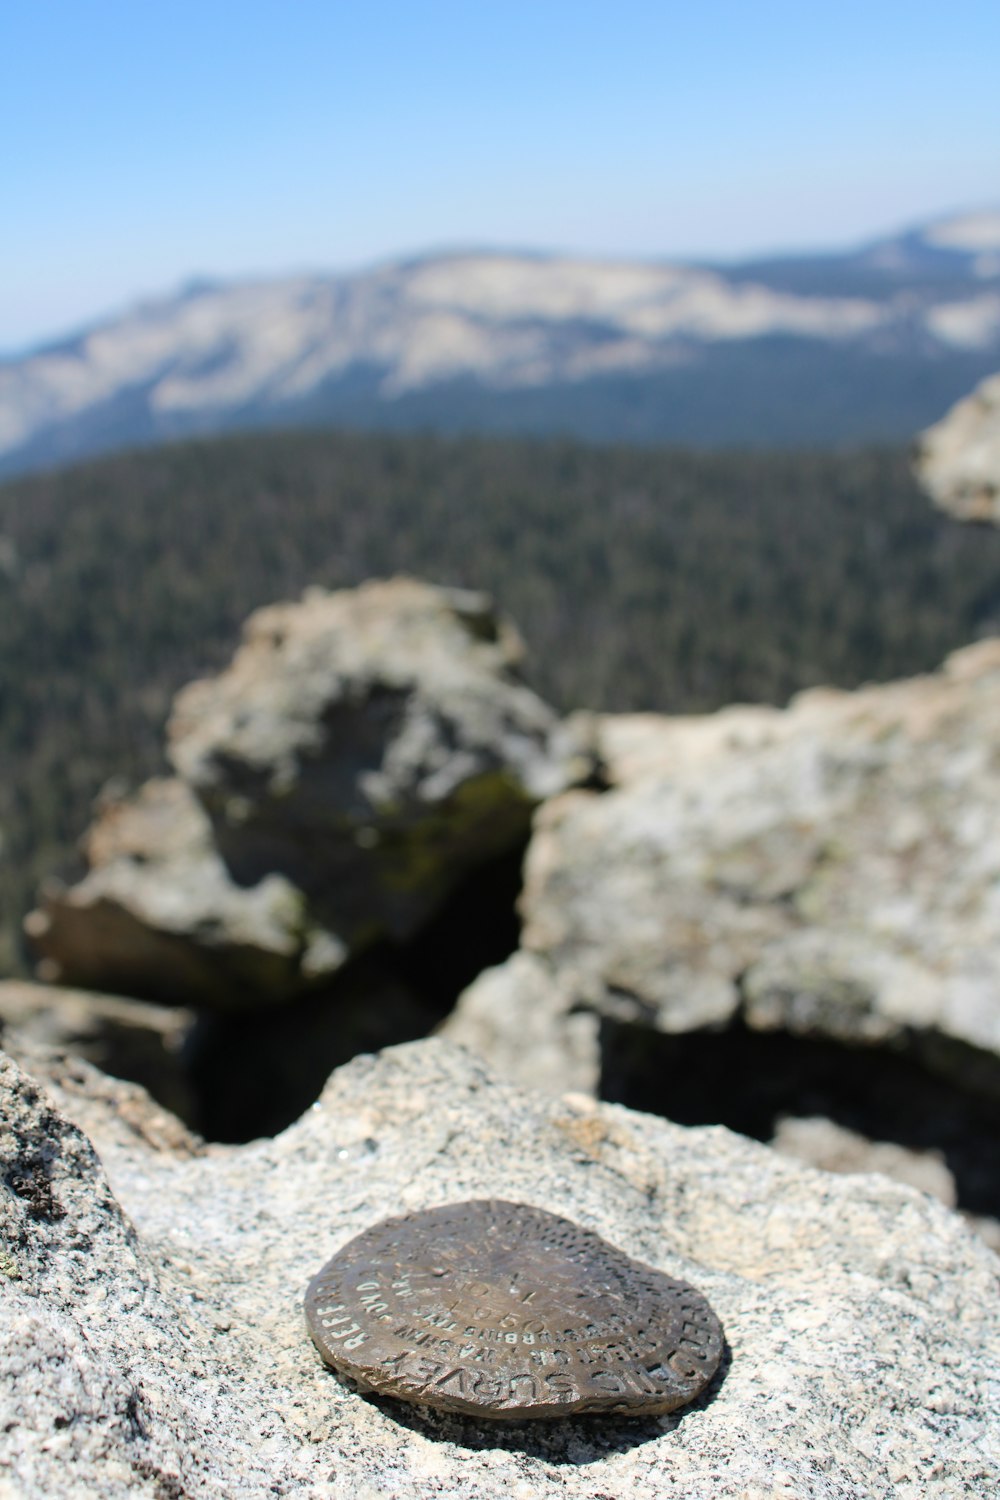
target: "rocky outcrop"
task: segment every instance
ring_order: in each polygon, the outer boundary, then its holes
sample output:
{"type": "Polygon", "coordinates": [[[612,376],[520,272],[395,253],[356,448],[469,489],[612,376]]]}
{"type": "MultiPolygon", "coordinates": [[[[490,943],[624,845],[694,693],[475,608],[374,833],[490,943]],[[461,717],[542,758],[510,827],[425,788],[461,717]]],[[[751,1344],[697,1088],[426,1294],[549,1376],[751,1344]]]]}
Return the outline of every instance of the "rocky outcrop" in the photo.
{"type": "Polygon", "coordinates": [[[249,619],[242,648],[222,676],[194,684],[178,695],[170,728],[170,751],[179,779],[151,783],[130,800],[108,807],[86,841],[91,873],[73,890],[49,892],[27,925],[46,977],[226,1009],[283,1001],[328,982],[350,957],[379,940],[402,942],[413,936],[472,871],[525,838],[532,807],[585,772],[585,761],[552,711],[514,675],[521,644],[481,595],[398,579],[332,595],[312,589],[300,603],[263,609],[249,619]]]}
{"type": "Polygon", "coordinates": [[[986,642],[958,653],[935,675],[857,692],[810,691],[786,709],[734,708],[701,718],[609,717],[597,725],[610,791],[575,790],[544,804],[525,861],[522,950],[468,989],[443,1030],[524,1082],[552,1089],[589,1089],[691,1122],[722,1120],[769,1139],[784,1115],[812,1117],[833,1109],[839,1128],[884,1144],[880,1165],[894,1159],[893,1144],[935,1156],[966,1208],[995,1218],[1000,1204],[995,1158],[1000,1119],[1000,642],[986,642]]]}
{"type": "Polygon", "coordinates": [[[401,580],[260,612],[229,671],[180,695],[170,733],[177,774],[105,809],[87,840],[90,874],[73,890],[50,890],[29,923],[46,976],[190,1003],[202,1012],[196,1024],[164,1011],[185,1047],[167,1058],[155,1025],[133,1031],[165,1056],[163,1078],[132,1060],[110,1002],[41,1004],[29,1029],[140,1079],[213,1139],[234,1141],[282,1130],[314,1099],[330,1070],[356,1054],[428,1034],[476,973],[443,1030],[523,1084],[612,1098],[689,1123],[722,1122],[821,1165],[885,1169],[958,1205],[1000,1246],[1000,903],[1000,708],[1000,644],[987,642],[959,653],[938,674],[855,693],[811,691],[786,710],[741,707],[698,718],[581,715],[564,726],[512,675],[518,646],[478,598],[401,580]],[[518,941],[512,923],[488,932],[475,903],[507,916],[530,808],[539,801],[522,894],[522,947],[496,968],[518,941]],[[594,745],[603,769],[588,785],[559,791],[588,769],[580,745],[594,745]]]}
{"type": "MultiPolygon", "coordinates": [[[[603,795],[579,789],[546,803],[538,815],[526,865],[523,947],[531,959],[534,1023],[546,976],[552,1016],[586,1013],[674,1034],[744,1022],[751,1028],[912,1050],[928,1068],[1000,1097],[1000,788],[1000,642],[986,642],[956,654],[939,674],[853,693],[815,690],[784,710],[734,708],[696,719],[610,718],[601,723],[602,749],[613,789],[603,795]]],[[[463,1001],[451,1029],[461,1038],[473,1002],[463,1001]]]]}
{"type": "Polygon", "coordinates": [[[439,1033],[489,1061],[501,1074],[527,1086],[553,1093],[571,1092],[598,1093],[601,1078],[600,1017],[596,1008],[580,1003],[571,979],[565,979],[538,955],[520,950],[502,965],[485,969],[461,996],[455,1009],[439,1029],[439,1033]]]}
{"type": "Polygon", "coordinates": [[[1000,1304],[996,1261],[948,1211],[914,1191],[874,1177],[833,1177],[798,1165],[719,1129],[693,1131],[579,1097],[551,1101],[504,1086],[458,1050],[428,1041],[355,1062],[332,1077],[318,1106],[277,1140],[212,1151],[161,1135],[154,1111],[144,1119],[132,1092],[71,1064],[32,1055],[48,1093],[8,1062],[2,1072],[0,1251],[0,1382],[5,1420],[0,1437],[0,1483],[25,1500],[67,1492],[118,1497],[316,1495],[336,1500],[388,1493],[402,1500],[582,1497],[646,1500],[676,1492],[692,1500],[794,1496],[799,1500],[958,1500],[991,1494],[1000,1484],[1000,1304]],[[728,1357],[703,1398],[668,1417],[637,1422],[573,1420],[505,1430],[353,1393],[323,1366],[305,1331],[301,1302],[306,1281],[330,1254],[380,1218],[457,1199],[496,1196],[534,1204],[574,1219],[638,1258],[697,1284],[722,1318],[728,1357]]]}
{"type": "Polygon", "coordinates": [[[374,933],[407,938],[469,868],[508,847],[526,827],[531,807],[573,779],[572,747],[551,710],[511,674],[522,653],[518,637],[496,619],[485,596],[399,579],[332,595],[309,592],[301,604],[262,609],[247,623],[244,646],[221,678],[191,685],[177,697],[169,732],[171,759],[210,814],[216,845],[230,870],[247,886],[275,869],[287,874],[353,949],[374,933]]]}
{"type": "Polygon", "coordinates": [[[936,504],[960,520],[1000,523],[1000,373],[986,379],[968,396],[957,403],[942,420],[927,430],[920,439],[917,462],[918,476],[936,504]]]}

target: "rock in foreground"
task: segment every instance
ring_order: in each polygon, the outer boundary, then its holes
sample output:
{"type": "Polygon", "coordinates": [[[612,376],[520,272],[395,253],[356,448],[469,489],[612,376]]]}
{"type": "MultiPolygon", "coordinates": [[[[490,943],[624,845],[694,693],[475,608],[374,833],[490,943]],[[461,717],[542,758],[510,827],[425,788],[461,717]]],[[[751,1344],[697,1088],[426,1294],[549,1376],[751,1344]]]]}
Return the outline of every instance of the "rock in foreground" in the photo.
{"type": "MultiPolygon", "coordinates": [[[[543,1500],[547,1497],[713,1500],[868,1500],[875,1494],[902,1500],[980,1500],[1000,1486],[1000,1318],[996,1261],[948,1211],[911,1190],[872,1177],[836,1178],[801,1167],[719,1129],[691,1131],[584,1099],[543,1100],[500,1084],[464,1054],[439,1042],[423,1042],[354,1062],[333,1076],[319,1104],[280,1138],[243,1148],[204,1150],[168,1135],[121,1106],[118,1087],[78,1064],[34,1058],[55,1103],[11,1063],[2,1072],[2,1292],[0,1486],[20,1499],[70,1493],[122,1496],[315,1496],[543,1500]],[[547,1208],[599,1233],[631,1256],[698,1285],[722,1318],[731,1357],[700,1401],[678,1413],[637,1423],[578,1420],[500,1433],[468,1419],[427,1413],[353,1393],[323,1366],[303,1327],[304,1285],[331,1253],[381,1218],[455,1200],[499,1196],[547,1208]],[[69,1117],[87,1125],[100,1160],[69,1117]]],[[[442,1378],[451,1350],[428,1329],[427,1380],[442,1378]]]]}

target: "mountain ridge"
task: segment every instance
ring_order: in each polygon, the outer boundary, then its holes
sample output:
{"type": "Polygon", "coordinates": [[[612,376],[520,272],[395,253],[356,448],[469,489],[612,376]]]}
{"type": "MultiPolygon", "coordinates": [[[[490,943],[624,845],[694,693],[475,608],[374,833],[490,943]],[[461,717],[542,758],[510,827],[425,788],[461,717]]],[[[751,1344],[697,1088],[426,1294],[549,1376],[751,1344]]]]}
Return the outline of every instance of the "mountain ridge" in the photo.
{"type": "Polygon", "coordinates": [[[634,441],[837,443],[908,436],[1000,362],[1000,210],[944,219],[843,254],[781,257],[733,264],[590,259],[543,252],[459,250],[406,257],[357,272],[224,282],[201,279],[27,354],[0,361],[0,473],[37,467],[132,443],[242,427],[308,424],[568,432],[634,441]]]}

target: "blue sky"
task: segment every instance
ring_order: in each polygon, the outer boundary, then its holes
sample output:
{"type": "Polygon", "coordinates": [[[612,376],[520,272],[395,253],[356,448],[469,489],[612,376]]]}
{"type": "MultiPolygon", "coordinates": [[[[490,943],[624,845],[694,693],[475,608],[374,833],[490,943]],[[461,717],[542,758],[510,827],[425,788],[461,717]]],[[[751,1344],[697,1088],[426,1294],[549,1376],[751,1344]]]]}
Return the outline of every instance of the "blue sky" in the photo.
{"type": "Polygon", "coordinates": [[[8,6],[0,27],[0,349],[15,350],[196,275],[235,276],[309,268],[339,269],[435,247],[494,244],[625,256],[728,257],[774,249],[846,245],[937,214],[1000,201],[1000,7],[995,0],[954,0],[951,6],[891,0],[809,7],[800,0],[703,0],[698,7],[626,0],[419,0],[240,0],[165,0],[33,0],[8,6]]]}

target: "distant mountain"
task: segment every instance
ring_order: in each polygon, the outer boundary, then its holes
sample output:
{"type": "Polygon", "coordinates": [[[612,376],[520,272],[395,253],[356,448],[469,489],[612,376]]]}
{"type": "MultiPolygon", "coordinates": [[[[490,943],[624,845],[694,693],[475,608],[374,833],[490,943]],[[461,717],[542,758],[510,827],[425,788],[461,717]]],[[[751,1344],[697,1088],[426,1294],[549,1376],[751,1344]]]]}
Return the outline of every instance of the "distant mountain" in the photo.
{"type": "Polygon", "coordinates": [[[155,439],[241,427],[340,424],[375,427],[556,432],[638,442],[823,444],[909,437],[1000,363],[1000,214],[999,210],[946,219],[848,253],[777,258],[726,266],[591,261],[498,252],[431,256],[342,276],[306,276],[241,284],[196,283],[169,297],[142,305],[60,344],[0,363],[0,469],[10,472],[155,439]]]}

